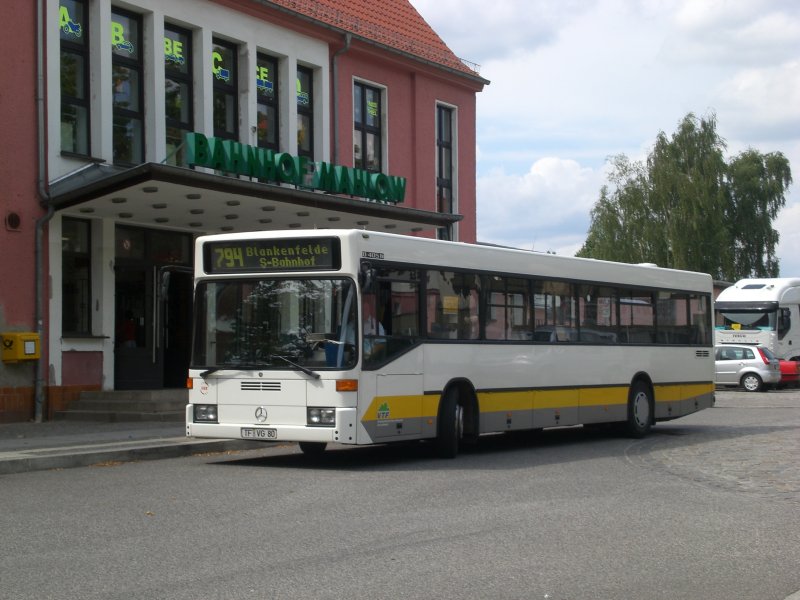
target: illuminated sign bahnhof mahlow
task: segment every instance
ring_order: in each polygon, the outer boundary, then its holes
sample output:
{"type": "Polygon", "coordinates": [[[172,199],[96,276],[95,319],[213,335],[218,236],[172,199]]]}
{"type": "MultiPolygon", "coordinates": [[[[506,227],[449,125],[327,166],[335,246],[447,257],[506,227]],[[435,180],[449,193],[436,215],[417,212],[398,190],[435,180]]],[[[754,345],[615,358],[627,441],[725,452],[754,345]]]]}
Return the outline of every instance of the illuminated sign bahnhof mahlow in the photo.
{"type": "Polygon", "coordinates": [[[230,140],[210,137],[194,132],[187,132],[185,136],[188,165],[209,168],[227,173],[245,176],[271,183],[288,183],[300,187],[332,193],[360,197],[386,204],[402,204],[405,194],[406,178],[321,162],[312,162],[306,157],[276,152],[268,149],[251,146],[230,140]]]}

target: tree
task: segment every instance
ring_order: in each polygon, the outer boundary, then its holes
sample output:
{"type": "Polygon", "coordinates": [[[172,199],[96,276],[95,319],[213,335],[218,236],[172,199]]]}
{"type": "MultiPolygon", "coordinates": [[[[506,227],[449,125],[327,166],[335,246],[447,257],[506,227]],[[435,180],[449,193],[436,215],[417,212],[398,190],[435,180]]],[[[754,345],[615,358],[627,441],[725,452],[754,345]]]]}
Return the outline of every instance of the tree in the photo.
{"type": "Polygon", "coordinates": [[[601,188],[600,197],[591,211],[591,223],[586,241],[577,255],[623,262],[650,262],[667,267],[706,272],[718,279],[735,280],[749,276],[760,277],[778,276],[779,266],[775,251],[780,236],[771,225],[785,202],[786,191],[792,180],[789,162],[780,152],[764,154],[750,148],[727,162],[724,157],[725,141],[716,133],[716,116],[699,119],[690,113],[679,124],[677,131],[669,139],[663,131],[658,134],[655,145],[644,163],[632,162],[624,155],[612,156],[609,183],[601,188]]]}

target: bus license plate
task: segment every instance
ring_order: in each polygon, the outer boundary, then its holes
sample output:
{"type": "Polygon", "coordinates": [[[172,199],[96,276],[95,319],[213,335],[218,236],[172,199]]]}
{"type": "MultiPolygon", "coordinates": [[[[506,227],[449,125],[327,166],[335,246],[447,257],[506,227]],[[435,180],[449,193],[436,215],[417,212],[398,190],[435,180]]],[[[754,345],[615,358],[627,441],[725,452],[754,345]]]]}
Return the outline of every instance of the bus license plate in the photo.
{"type": "Polygon", "coordinates": [[[249,439],[277,439],[277,429],[261,428],[241,428],[241,437],[249,439]]]}

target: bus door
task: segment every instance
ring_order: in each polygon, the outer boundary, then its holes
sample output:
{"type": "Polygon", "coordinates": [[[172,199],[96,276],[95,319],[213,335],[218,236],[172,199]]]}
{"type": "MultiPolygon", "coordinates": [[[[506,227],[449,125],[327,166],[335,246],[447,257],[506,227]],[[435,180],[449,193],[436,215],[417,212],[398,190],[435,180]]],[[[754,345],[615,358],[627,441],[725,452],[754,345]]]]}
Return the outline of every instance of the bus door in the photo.
{"type": "Polygon", "coordinates": [[[419,340],[419,291],[416,271],[392,269],[375,269],[373,284],[363,293],[361,311],[364,336],[363,354],[365,370],[361,378],[375,376],[371,386],[374,390],[375,429],[374,438],[387,441],[391,438],[418,437],[423,433],[423,355],[419,340]]]}

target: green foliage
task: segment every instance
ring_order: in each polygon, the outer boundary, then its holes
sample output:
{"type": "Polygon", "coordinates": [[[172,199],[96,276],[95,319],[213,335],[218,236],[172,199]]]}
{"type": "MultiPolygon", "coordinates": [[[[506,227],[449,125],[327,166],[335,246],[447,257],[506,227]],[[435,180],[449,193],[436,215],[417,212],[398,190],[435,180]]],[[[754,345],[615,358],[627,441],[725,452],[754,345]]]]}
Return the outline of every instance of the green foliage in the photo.
{"type": "Polygon", "coordinates": [[[785,193],[792,180],[789,162],[780,152],[764,155],[750,148],[727,162],[724,157],[725,143],[717,134],[715,115],[700,120],[690,113],[681,122],[670,139],[661,131],[645,163],[632,162],[624,155],[612,156],[609,183],[601,188],[600,197],[591,211],[591,224],[586,241],[577,255],[621,262],[651,262],[662,266],[710,273],[716,279],[735,280],[746,277],[778,276],[779,266],[775,251],[780,236],[771,225],[785,202],[785,193]]]}

